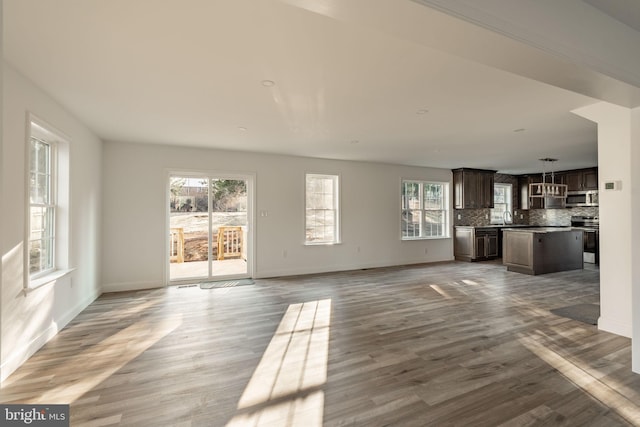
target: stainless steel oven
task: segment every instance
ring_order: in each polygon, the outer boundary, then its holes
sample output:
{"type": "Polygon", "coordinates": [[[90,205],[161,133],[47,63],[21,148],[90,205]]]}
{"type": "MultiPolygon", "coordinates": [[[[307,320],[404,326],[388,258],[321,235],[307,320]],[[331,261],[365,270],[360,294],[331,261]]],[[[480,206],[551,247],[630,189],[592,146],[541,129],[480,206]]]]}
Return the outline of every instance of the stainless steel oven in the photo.
{"type": "Polygon", "coordinates": [[[571,216],[571,226],[583,230],[583,258],[584,262],[598,264],[599,266],[599,218],[596,216],[571,216]]]}
{"type": "Polygon", "coordinates": [[[567,192],[566,203],[566,207],[577,207],[594,206],[598,206],[598,190],[592,190],[590,191],[575,191],[567,192]]]}

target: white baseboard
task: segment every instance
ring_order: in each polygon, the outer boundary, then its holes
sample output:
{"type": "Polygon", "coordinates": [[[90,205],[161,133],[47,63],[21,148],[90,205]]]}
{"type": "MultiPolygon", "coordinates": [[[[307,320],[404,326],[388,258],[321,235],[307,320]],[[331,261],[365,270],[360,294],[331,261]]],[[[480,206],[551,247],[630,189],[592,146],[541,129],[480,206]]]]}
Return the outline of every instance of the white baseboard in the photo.
{"type": "Polygon", "coordinates": [[[81,301],[61,316],[60,319],[52,320],[48,327],[46,328],[28,343],[19,348],[12,351],[4,362],[0,366],[0,384],[7,378],[61,330],[72,320],[88,306],[100,296],[100,292],[97,291],[81,301]]]}
{"type": "Polygon", "coordinates": [[[118,292],[138,290],[160,288],[164,287],[164,285],[157,282],[152,282],[144,281],[142,282],[127,282],[104,284],[102,288],[103,293],[112,292],[118,292]]]}
{"type": "Polygon", "coordinates": [[[434,263],[454,261],[454,257],[450,259],[436,260],[426,260],[422,259],[416,260],[408,260],[404,263],[400,264],[396,263],[366,263],[355,265],[339,265],[325,266],[318,268],[310,268],[306,267],[300,268],[295,268],[277,269],[257,272],[254,274],[254,278],[263,278],[280,277],[301,275],[326,273],[346,271],[365,269],[376,268],[395,267],[405,265],[425,264],[434,263]]]}
{"type": "Polygon", "coordinates": [[[624,322],[609,318],[605,318],[604,316],[600,316],[598,320],[598,329],[604,331],[630,338],[632,337],[632,325],[624,322]]]}

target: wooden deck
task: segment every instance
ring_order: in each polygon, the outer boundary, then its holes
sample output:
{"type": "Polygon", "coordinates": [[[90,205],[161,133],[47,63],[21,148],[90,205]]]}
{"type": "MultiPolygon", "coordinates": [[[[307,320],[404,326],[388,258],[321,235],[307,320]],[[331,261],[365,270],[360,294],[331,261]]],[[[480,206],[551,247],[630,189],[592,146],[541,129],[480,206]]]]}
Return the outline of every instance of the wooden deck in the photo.
{"type": "Polygon", "coordinates": [[[640,425],[640,375],[631,373],[629,339],[598,331],[596,327],[550,314],[550,309],[578,303],[598,303],[598,270],[583,270],[532,276],[509,272],[499,263],[453,263],[380,269],[254,281],[255,285],[208,290],[188,286],[103,295],[7,380],[0,391],[1,402],[71,403],[71,426],[125,425],[130,426],[321,426],[357,425],[362,426],[534,426],[538,425],[591,426],[640,425]]]}
{"type": "MultiPolygon", "coordinates": [[[[198,277],[206,277],[208,274],[208,261],[193,261],[195,262],[173,263],[170,264],[170,280],[183,280],[198,277]]],[[[212,269],[214,276],[224,276],[241,275],[247,273],[247,262],[243,259],[226,259],[221,261],[215,260],[212,261],[212,269]]]]}

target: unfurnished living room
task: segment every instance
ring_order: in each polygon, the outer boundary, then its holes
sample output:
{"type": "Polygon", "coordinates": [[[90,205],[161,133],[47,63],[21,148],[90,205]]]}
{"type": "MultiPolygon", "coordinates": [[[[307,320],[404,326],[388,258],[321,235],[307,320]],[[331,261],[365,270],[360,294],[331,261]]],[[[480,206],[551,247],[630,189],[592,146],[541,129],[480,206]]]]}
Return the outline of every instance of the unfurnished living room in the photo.
{"type": "Polygon", "coordinates": [[[640,4],[634,1],[434,0],[0,0],[2,22],[0,220],[0,425],[145,426],[640,426],[640,192],[640,4]]]}

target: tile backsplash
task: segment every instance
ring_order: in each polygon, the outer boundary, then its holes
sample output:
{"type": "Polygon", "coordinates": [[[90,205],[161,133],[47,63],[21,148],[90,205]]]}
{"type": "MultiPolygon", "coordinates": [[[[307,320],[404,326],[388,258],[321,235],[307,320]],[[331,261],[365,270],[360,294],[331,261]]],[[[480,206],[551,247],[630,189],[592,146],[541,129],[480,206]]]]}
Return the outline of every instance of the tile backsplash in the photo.
{"type": "Polygon", "coordinates": [[[556,209],[534,209],[530,210],[529,220],[530,225],[545,226],[571,226],[571,216],[598,216],[598,207],[574,207],[576,208],[556,209]]]}
{"type": "MultiPolygon", "coordinates": [[[[513,224],[527,224],[537,226],[570,226],[571,216],[598,216],[598,207],[575,207],[577,208],[553,209],[514,210],[513,224]]],[[[484,226],[490,224],[490,209],[456,209],[454,212],[454,225],[484,226]]]]}
{"type": "MultiPolygon", "coordinates": [[[[458,209],[454,210],[454,225],[458,225],[481,226],[490,224],[490,215],[491,209],[486,208],[484,209],[458,209]]],[[[513,224],[529,224],[529,211],[523,210],[515,210],[513,217],[513,224]]]]}

